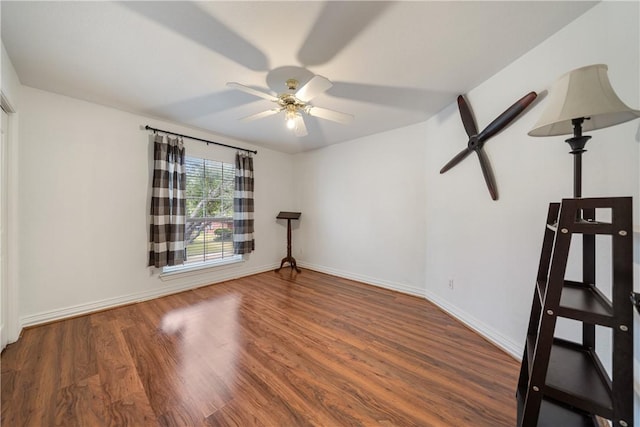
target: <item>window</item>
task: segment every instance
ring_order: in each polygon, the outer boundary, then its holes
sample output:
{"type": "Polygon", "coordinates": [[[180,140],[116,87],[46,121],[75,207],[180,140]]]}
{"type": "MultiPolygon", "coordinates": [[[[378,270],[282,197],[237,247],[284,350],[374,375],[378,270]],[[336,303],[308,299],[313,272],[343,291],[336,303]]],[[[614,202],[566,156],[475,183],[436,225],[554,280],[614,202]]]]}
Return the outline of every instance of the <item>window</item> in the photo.
{"type": "Polygon", "coordinates": [[[233,255],[233,207],[235,168],[233,164],[193,157],[185,157],[186,183],[186,209],[185,242],[186,259],[184,265],[163,268],[163,272],[171,272],[211,265],[226,261],[242,259],[241,255],[233,255]]]}

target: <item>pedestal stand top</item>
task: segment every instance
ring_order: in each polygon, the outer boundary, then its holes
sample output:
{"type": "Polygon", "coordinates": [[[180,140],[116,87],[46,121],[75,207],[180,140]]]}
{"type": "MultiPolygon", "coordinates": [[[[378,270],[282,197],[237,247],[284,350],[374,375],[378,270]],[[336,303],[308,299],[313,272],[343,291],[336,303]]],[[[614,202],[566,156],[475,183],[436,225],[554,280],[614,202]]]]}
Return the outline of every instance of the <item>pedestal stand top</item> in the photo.
{"type": "Polygon", "coordinates": [[[277,215],[276,219],[290,219],[297,220],[300,218],[301,214],[300,212],[290,212],[282,211],[277,215]]]}

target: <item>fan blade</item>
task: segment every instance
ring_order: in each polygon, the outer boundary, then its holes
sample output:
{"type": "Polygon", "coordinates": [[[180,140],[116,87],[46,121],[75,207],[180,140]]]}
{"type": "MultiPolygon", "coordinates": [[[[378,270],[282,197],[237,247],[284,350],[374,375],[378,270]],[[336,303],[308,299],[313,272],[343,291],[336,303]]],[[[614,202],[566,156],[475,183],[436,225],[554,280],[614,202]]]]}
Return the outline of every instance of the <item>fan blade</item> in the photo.
{"type": "Polygon", "coordinates": [[[295,120],[294,134],[299,137],[305,136],[308,134],[305,123],[302,116],[299,114],[297,114],[295,120]]]}
{"type": "Polygon", "coordinates": [[[469,155],[469,154],[474,151],[468,148],[466,148],[463,150],[454,157],[440,170],[440,174],[442,174],[446,172],[453,167],[459,163],[469,155]]]}
{"type": "Polygon", "coordinates": [[[315,75],[303,86],[295,93],[295,97],[303,102],[307,102],[314,98],[318,95],[324,92],[333,86],[333,85],[329,80],[324,77],[317,75],[315,75]]]}
{"type": "Polygon", "coordinates": [[[467,134],[470,137],[478,134],[477,127],[469,106],[464,97],[461,94],[457,99],[459,110],[464,127],[467,134]]]}
{"type": "Polygon", "coordinates": [[[534,92],[530,92],[517,101],[484,129],[478,136],[478,142],[481,143],[502,130],[512,121],[533,102],[538,95],[534,92]]]}
{"type": "Polygon", "coordinates": [[[277,109],[272,109],[268,110],[239,119],[242,121],[250,121],[270,116],[278,113],[283,110],[280,108],[275,108],[277,109]]]}
{"type": "Polygon", "coordinates": [[[321,11],[297,55],[298,62],[305,67],[317,66],[328,63],[335,57],[371,25],[376,22],[376,18],[382,15],[386,9],[392,6],[391,2],[328,1],[324,3],[323,10],[321,11]]]}
{"type": "Polygon", "coordinates": [[[488,190],[493,200],[497,200],[497,193],[495,183],[490,165],[488,159],[486,155],[482,149],[476,150],[482,171],[488,190]]]}
{"type": "Polygon", "coordinates": [[[306,111],[309,115],[337,122],[344,124],[348,124],[353,120],[354,116],[349,114],[336,111],[324,108],[312,106],[306,109],[306,111]]]}
{"type": "Polygon", "coordinates": [[[278,98],[277,97],[265,92],[257,90],[247,86],[240,84],[236,82],[229,82],[225,85],[228,87],[240,90],[250,94],[256,96],[266,99],[273,102],[277,102],[278,98]]]}

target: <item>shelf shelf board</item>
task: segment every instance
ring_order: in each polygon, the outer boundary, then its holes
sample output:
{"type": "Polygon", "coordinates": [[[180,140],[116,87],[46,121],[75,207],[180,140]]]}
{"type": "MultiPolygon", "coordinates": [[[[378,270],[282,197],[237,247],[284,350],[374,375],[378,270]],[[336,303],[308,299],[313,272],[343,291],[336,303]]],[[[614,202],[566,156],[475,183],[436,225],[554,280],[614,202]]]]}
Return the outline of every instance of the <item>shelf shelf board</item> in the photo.
{"type": "MultiPolygon", "coordinates": [[[[598,427],[599,425],[595,417],[581,410],[574,408],[543,398],[541,403],[537,427],[598,427]]],[[[521,413],[523,409],[524,391],[519,389],[516,394],[518,409],[518,413],[521,413]]]]}
{"type": "MultiPolygon", "coordinates": [[[[565,280],[564,283],[557,315],[563,317],[594,324],[611,327],[615,326],[614,312],[611,302],[599,291],[593,286],[586,285],[579,282],[565,280]]],[[[548,286],[546,280],[538,280],[536,283],[537,293],[541,304],[544,304],[546,290],[548,286]]]]}
{"type": "Polygon", "coordinates": [[[592,416],[582,411],[571,408],[565,406],[543,398],[542,402],[537,427],[556,427],[560,426],[567,427],[593,427],[598,425],[592,416]]]}
{"type": "Polygon", "coordinates": [[[556,338],[552,347],[545,385],[544,395],[569,405],[606,418],[611,418],[613,414],[613,407],[610,387],[601,375],[605,375],[599,371],[594,359],[594,355],[581,345],[562,340],[556,338]]]}
{"type": "Polygon", "coordinates": [[[558,309],[558,315],[564,317],[586,322],[610,327],[614,326],[613,308],[611,302],[593,287],[577,282],[565,281],[561,296],[560,305],[558,309]]]}
{"type": "MultiPolygon", "coordinates": [[[[580,219],[567,225],[568,232],[574,234],[614,234],[613,223],[586,219],[580,219]]],[[[559,227],[557,221],[552,224],[547,224],[546,228],[556,233],[559,227]]]]}
{"type": "Polygon", "coordinates": [[[599,221],[582,219],[574,222],[570,226],[570,232],[576,234],[601,234],[608,235],[615,234],[616,230],[614,230],[612,223],[599,221]]]}

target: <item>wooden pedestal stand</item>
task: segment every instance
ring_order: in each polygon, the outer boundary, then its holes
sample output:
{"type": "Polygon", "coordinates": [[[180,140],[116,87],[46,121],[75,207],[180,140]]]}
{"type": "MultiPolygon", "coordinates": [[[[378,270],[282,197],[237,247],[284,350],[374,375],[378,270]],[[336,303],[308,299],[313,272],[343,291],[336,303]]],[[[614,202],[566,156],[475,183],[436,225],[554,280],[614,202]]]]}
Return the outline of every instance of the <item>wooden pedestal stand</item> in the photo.
{"type": "Polygon", "coordinates": [[[276,219],[287,219],[287,256],[281,260],[281,264],[279,268],[274,271],[278,272],[287,261],[289,263],[291,268],[296,270],[296,272],[300,273],[300,270],[297,266],[295,258],[292,257],[291,251],[292,247],[291,230],[291,220],[299,220],[301,213],[299,212],[286,212],[282,211],[277,215],[276,219]]]}

